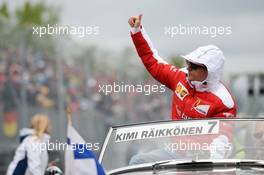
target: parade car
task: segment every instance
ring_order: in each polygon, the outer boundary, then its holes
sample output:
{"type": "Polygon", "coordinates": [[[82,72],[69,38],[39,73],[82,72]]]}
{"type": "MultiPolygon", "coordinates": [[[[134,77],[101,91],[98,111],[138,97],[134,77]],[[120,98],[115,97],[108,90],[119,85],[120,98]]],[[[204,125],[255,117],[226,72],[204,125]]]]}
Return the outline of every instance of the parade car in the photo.
{"type": "Polygon", "coordinates": [[[109,175],[120,174],[138,175],[161,174],[180,174],[184,175],[195,174],[207,175],[216,174],[226,175],[235,174],[239,175],[264,174],[264,119],[210,119],[206,120],[165,121],[129,125],[113,127],[109,130],[100,154],[99,160],[102,164],[109,175]]]}

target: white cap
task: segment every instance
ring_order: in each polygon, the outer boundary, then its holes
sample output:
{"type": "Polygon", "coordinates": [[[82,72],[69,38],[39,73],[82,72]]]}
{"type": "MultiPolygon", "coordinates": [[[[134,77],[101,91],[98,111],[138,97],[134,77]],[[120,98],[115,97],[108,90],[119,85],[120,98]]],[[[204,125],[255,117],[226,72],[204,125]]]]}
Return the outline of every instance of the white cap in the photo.
{"type": "Polygon", "coordinates": [[[192,52],[182,57],[191,62],[197,64],[202,64],[206,66],[208,71],[208,76],[206,80],[208,83],[212,85],[213,84],[220,81],[221,77],[222,77],[224,64],[225,58],[222,51],[216,46],[214,45],[209,45],[207,46],[203,46],[198,48],[192,52]]]}

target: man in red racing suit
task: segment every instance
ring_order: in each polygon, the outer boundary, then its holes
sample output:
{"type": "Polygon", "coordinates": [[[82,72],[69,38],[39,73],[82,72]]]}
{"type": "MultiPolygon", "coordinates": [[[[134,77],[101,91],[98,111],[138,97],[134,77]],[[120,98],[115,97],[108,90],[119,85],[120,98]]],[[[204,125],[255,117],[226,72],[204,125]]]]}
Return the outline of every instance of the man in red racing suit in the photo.
{"type": "MultiPolygon", "coordinates": [[[[128,22],[131,27],[131,36],[138,54],[146,68],[154,78],[173,91],[172,108],[172,120],[195,119],[222,118],[231,118],[236,117],[236,103],[227,89],[220,81],[223,72],[224,62],[224,56],[222,52],[218,47],[211,45],[200,47],[191,53],[184,56],[183,57],[186,61],[187,68],[179,69],[169,64],[159,56],[157,50],[155,50],[141,23],[142,14],[138,16],[130,17],[128,22]]],[[[222,124],[220,126],[221,135],[220,133],[218,137],[214,136],[208,136],[205,138],[208,143],[214,143],[216,144],[230,141],[231,137],[232,125],[222,124]]],[[[222,158],[218,154],[216,158],[222,158]]],[[[200,141],[205,141],[200,138],[199,137],[200,141]]]]}

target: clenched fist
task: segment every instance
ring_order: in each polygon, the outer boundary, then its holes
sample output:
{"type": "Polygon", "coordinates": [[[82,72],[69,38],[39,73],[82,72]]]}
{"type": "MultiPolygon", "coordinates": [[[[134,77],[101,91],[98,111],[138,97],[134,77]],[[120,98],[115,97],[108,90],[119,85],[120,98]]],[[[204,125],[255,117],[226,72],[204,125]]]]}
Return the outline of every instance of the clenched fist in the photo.
{"type": "Polygon", "coordinates": [[[142,14],[138,15],[140,16],[133,16],[129,18],[128,22],[132,29],[133,28],[138,28],[141,24],[142,14]]]}

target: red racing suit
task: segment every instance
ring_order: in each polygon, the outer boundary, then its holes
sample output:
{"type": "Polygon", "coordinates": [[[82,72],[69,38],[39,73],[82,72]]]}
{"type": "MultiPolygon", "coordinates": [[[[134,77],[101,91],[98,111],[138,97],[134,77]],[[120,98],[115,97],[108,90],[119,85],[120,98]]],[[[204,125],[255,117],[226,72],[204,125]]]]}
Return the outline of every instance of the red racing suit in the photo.
{"type": "Polygon", "coordinates": [[[176,120],[196,118],[227,118],[236,116],[236,106],[235,102],[229,92],[226,88],[220,81],[212,91],[199,91],[188,81],[187,76],[187,72],[183,69],[179,69],[169,64],[160,57],[157,52],[153,47],[151,42],[145,32],[143,28],[139,32],[135,33],[136,34],[131,33],[132,39],[137,50],[138,54],[146,68],[153,77],[168,88],[173,91],[172,108],[172,119],[176,120]]]}
{"type": "MultiPolygon", "coordinates": [[[[227,118],[236,117],[236,104],[229,92],[223,84],[219,81],[212,89],[205,91],[200,91],[195,88],[195,86],[190,83],[187,78],[187,70],[177,68],[169,64],[160,57],[157,52],[153,47],[151,42],[143,28],[142,29],[142,25],[140,30],[136,32],[131,32],[131,36],[135,46],[138,54],[146,68],[153,77],[168,88],[173,91],[172,108],[172,120],[195,119],[222,118],[227,118]]],[[[222,122],[220,125],[219,134],[215,135],[205,135],[201,137],[190,136],[188,137],[181,137],[180,139],[187,141],[196,142],[200,142],[214,143],[218,144],[222,142],[226,143],[232,141],[232,123],[222,122]]]]}

